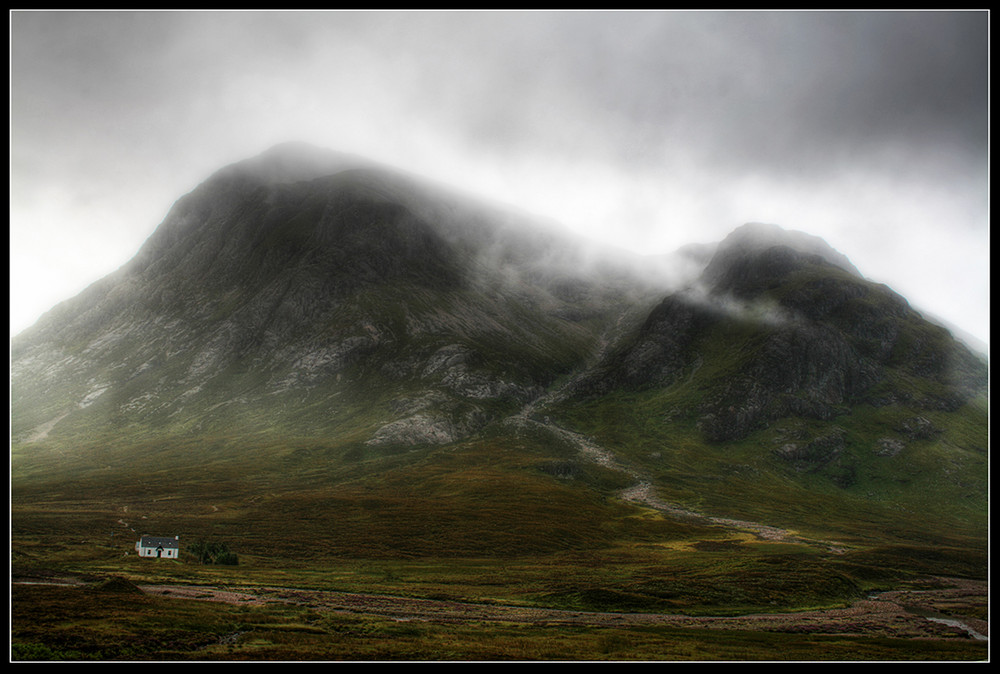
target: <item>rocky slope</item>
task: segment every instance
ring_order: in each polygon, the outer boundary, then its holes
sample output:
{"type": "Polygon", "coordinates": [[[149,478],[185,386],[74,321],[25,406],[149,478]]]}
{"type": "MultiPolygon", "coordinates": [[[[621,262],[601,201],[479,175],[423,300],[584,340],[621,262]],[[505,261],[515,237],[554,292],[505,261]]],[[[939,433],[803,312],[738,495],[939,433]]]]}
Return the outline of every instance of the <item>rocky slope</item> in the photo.
{"type": "Polygon", "coordinates": [[[972,397],[987,390],[986,362],[957,341],[943,328],[925,320],[906,300],[887,287],[864,279],[849,261],[817,238],[752,223],[736,230],[722,243],[697,282],[685,290],[668,296],[651,311],[644,324],[579,387],[579,396],[600,396],[614,390],[667,390],[681,383],[698,387],[698,395],[685,401],[706,440],[718,442],[740,439],[780,418],[795,417],[825,421],[849,414],[856,405],[882,406],[900,404],[919,410],[957,410],[972,397]]]}
{"type": "Polygon", "coordinates": [[[296,434],[355,433],[372,443],[445,443],[474,432],[497,414],[519,406],[577,365],[620,306],[650,292],[623,261],[597,262],[586,245],[560,232],[360,160],[297,145],[286,145],[224,169],[178,201],[133,260],[74,299],[61,304],[12,343],[12,427],[14,440],[117,432],[220,432],[236,426],[244,430],[282,430],[296,434]]]}

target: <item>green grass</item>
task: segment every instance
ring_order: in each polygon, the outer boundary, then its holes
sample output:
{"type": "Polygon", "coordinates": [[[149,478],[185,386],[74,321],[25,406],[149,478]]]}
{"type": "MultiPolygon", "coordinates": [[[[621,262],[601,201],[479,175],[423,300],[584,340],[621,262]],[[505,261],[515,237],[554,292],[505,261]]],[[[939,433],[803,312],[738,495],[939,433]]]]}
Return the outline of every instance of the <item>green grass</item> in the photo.
{"type": "Polygon", "coordinates": [[[590,436],[652,478],[663,498],[702,513],[758,522],[869,545],[881,541],[938,543],[984,550],[987,530],[987,452],[988,407],[985,398],[976,398],[955,412],[894,405],[878,408],[862,404],[828,421],[793,418],[779,419],[741,440],[723,443],[706,442],[698,427],[697,402],[702,396],[700,375],[663,390],[640,392],[618,392],[593,401],[564,405],[560,411],[571,427],[590,436]],[[836,452],[810,463],[795,463],[781,458],[777,450],[793,441],[801,446],[828,433],[844,438],[836,452]],[[919,416],[929,419],[938,431],[929,437],[910,439],[896,431],[902,421],[919,416]],[[882,437],[902,438],[905,448],[891,457],[877,452],[882,437]]]}
{"type": "Polygon", "coordinates": [[[185,583],[263,573],[258,582],[279,582],[284,571],[306,586],[516,602],[584,609],[720,612],[841,605],[858,597],[868,583],[910,578],[916,573],[983,577],[986,553],[976,531],[919,529],[920,518],[826,487],[800,483],[754,460],[751,443],[722,452],[677,435],[666,448],[652,427],[636,434],[623,455],[654,474],[662,495],[715,515],[791,527],[817,544],[758,542],[742,532],[680,521],[619,501],[614,493],[628,484],[622,474],[581,461],[569,447],[545,443],[543,434],[513,439],[499,434],[451,446],[392,450],[306,439],[276,445],[248,443],[245,439],[163,440],[143,448],[105,446],[79,447],[72,458],[52,447],[38,447],[14,461],[11,507],[12,561],[20,569],[49,568],[77,572],[148,574],[153,570],[185,583]],[[153,567],[128,554],[139,534],[180,535],[183,542],[219,541],[240,557],[238,571],[188,563],[153,567]],[[313,569],[323,569],[335,582],[321,581],[313,569]]]}

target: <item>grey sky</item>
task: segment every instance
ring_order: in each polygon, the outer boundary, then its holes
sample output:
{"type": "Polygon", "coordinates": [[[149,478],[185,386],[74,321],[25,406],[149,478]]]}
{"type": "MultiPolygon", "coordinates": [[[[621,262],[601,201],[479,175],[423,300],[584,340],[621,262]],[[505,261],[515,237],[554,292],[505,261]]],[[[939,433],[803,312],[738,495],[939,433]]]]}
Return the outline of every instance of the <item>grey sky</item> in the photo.
{"type": "Polygon", "coordinates": [[[685,243],[715,241],[746,221],[766,221],[825,237],[871,278],[889,284],[918,305],[989,341],[988,163],[988,12],[179,12],[12,12],[11,17],[11,200],[12,332],[22,330],[46,310],[127,261],[164,216],[171,203],[216,169],[290,139],[364,155],[557,220],[589,236],[648,253],[667,252],[685,243]]]}

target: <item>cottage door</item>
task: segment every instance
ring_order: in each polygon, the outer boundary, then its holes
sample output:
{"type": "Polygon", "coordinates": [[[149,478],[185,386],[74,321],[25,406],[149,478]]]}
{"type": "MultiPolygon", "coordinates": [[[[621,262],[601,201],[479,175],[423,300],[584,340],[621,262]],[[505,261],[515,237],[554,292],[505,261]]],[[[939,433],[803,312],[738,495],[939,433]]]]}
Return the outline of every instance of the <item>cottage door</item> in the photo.
{"type": "Polygon", "coordinates": [[[156,550],[156,556],[158,559],[162,557],[163,550],[162,546],[158,546],[156,550]]]}

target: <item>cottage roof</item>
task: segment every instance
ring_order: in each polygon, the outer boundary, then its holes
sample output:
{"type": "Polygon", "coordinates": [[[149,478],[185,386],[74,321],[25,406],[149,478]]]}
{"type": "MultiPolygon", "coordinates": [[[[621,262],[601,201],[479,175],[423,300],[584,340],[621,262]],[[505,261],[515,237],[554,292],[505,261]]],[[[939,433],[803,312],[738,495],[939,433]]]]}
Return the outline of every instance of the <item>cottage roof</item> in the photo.
{"type": "Polygon", "coordinates": [[[142,535],[140,541],[141,546],[146,547],[179,548],[179,540],[175,537],[161,537],[145,535],[142,535]]]}

